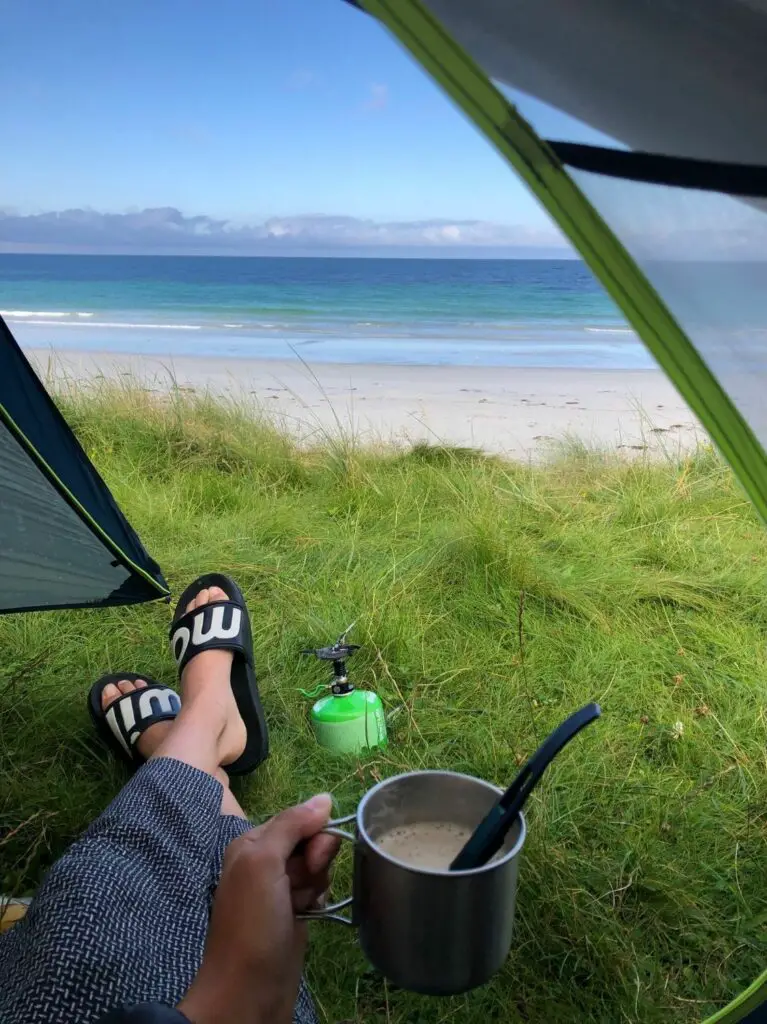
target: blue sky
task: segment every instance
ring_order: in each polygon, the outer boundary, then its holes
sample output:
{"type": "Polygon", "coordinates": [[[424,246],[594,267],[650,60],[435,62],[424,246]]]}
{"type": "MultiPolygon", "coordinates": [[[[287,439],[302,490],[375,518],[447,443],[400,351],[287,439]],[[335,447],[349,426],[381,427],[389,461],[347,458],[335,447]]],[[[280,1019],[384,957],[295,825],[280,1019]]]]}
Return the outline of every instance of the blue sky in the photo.
{"type": "MultiPolygon", "coordinates": [[[[24,215],[83,207],[116,213],[163,206],[241,224],[256,224],[273,219],[331,215],[382,222],[449,220],[483,221],[549,232],[548,220],[499,158],[377,23],[338,0],[133,0],[127,4],[90,0],[31,1],[3,6],[3,59],[0,63],[0,136],[3,158],[0,174],[0,207],[24,215]]],[[[522,108],[544,134],[590,141],[597,135],[539,104],[525,101],[522,108]]]]}

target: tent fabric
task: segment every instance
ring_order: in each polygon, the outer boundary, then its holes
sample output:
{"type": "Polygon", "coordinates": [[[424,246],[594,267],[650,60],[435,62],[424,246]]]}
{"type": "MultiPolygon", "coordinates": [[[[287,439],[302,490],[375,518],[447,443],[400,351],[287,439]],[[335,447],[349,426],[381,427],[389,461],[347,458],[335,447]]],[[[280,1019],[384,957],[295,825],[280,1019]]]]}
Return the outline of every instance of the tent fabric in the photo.
{"type": "Polygon", "coordinates": [[[767,210],[762,202],[742,202],[743,197],[767,198],[767,167],[703,161],[553,142],[552,147],[589,200],[597,208],[674,315],[726,392],[730,395],[763,446],[767,446],[767,409],[764,402],[764,380],[767,370],[767,210]]]}
{"type": "Polygon", "coordinates": [[[571,169],[573,178],[614,231],[743,416],[764,448],[767,444],[767,407],[763,398],[767,362],[767,211],[720,192],[681,188],[571,169]]]}
{"type": "Polygon", "coordinates": [[[158,566],[149,556],[23,354],[4,321],[0,317],[0,535],[4,539],[0,553],[0,612],[136,603],[166,596],[170,593],[158,566]]]}
{"type": "Polygon", "coordinates": [[[697,0],[686,4],[675,0],[634,0],[622,3],[607,0],[427,0],[428,9],[490,77],[535,96],[634,149],[679,156],[767,165],[767,134],[762,130],[767,118],[767,0],[697,0]]]}

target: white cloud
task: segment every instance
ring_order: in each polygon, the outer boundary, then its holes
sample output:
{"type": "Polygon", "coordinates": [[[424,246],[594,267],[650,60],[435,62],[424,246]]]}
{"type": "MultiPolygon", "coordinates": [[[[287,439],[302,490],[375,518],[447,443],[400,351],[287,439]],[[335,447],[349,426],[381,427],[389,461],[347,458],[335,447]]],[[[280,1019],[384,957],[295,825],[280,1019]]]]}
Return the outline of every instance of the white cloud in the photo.
{"type": "Polygon", "coordinates": [[[446,253],[455,249],[510,250],[521,248],[548,255],[548,250],[568,251],[564,240],[554,227],[543,229],[471,220],[437,220],[386,222],[333,215],[302,215],[270,218],[261,223],[242,224],[201,215],[187,216],[171,206],[117,214],[78,209],[30,215],[0,210],[0,248],[15,251],[72,251],[199,252],[245,254],[305,252],[375,250],[384,254],[397,250],[425,249],[446,253]]]}
{"type": "Polygon", "coordinates": [[[287,78],[286,86],[289,91],[303,91],[311,88],[319,84],[319,77],[312,69],[300,68],[293,71],[287,78]]]}
{"type": "Polygon", "coordinates": [[[372,83],[369,88],[368,95],[362,105],[362,109],[369,112],[376,112],[383,111],[388,106],[390,97],[389,87],[384,83],[372,83]]]}

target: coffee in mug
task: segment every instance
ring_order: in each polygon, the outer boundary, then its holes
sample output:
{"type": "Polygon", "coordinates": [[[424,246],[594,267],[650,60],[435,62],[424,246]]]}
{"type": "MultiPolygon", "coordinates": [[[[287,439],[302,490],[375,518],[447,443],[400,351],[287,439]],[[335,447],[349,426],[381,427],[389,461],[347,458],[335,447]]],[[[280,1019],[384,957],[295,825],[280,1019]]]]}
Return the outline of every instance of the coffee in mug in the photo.
{"type": "Polygon", "coordinates": [[[422,821],[404,825],[396,826],[381,834],[376,840],[376,845],[384,852],[395,859],[412,866],[428,870],[447,870],[455,857],[461,850],[472,834],[469,828],[450,821],[422,821]]]}

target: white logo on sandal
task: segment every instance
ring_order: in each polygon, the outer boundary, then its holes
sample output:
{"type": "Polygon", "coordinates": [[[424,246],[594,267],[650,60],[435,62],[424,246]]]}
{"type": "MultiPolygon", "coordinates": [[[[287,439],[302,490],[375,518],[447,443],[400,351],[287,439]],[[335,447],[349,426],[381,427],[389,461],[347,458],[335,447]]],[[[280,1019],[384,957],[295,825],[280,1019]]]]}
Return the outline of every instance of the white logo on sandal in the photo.
{"type": "Polygon", "coordinates": [[[115,707],[111,706],[106,712],[105,719],[112,733],[129,756],[131,751],[117,720],[115,707]]]}
{"type": "MultiPolygon", "coordinates": [[[[139,706],[139,716],[142,720],[158,713],[153,704],[159,705],[159,713],[177,713],[179,709],[179,702],[177,694],[169,689],[148,689],[140,694],[138,702],[139,706]]],[[[125,725],[125,715],[123,715],[125,725]]]]}
{"type": "Polygon", "coordinates": [[[190,641],[196,646],[200,646],[213,639],[224,640],[234,639],[239,633],[242,619],[242,612],[240,608],[230,605],[210,608],[210,625],[208,629],[204,630],[205,613],[206,609],[202,609],[195,615],[191,632],[188,626],[180,626],[173,635],[172,643],[173,653],[177,663],[182,662],[190,641]],[[227,609],[231,609],[231,620],[228,626],[224,626],[224,616],[227,609]]]}
{"type": "Polygon", "coordinates": [[[141,731],[136,725],[134,702],[138,693],[138,710],[139,722],[159,713],[177,714],[180,709],[180,703],[177,693],[167,688],[135,692],[122,698],[109,707],[105,715],[106,721],[111,731],[126,752],[130,755],[131,749],[141,735],[141,731]],[[118,711],[121,721],[118,720],[118,711]]]}

